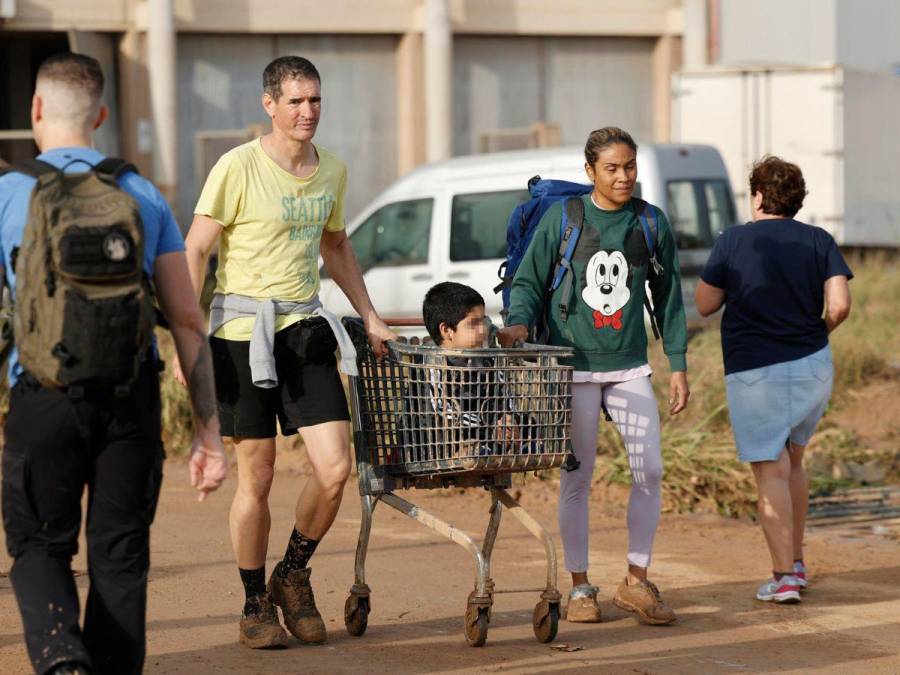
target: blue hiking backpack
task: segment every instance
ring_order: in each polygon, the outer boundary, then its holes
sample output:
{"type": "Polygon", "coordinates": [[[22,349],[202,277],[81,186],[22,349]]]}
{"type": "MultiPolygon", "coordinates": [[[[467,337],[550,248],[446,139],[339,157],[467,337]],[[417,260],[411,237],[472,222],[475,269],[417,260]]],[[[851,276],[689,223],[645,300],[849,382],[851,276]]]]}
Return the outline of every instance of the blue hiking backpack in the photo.
{"type": "MultiPolygon", "coordinates": [[[[584,223],[583,203],[580,197],[593,191],[592,185],[559,180],[545,180],[536,175],[528,181],[528,189],[531,199],[517,206],[510,215],[507,226],[507,243],[506,258],[497,271],[501,282],[493,289],[495,293],[502,292],[503,309],[502,314],[505,321],[509,306],[512,281],[542,217],[550,207],[559,202],[563,202],[562,216],[560,226],[560,246],[553,269],[548,271],[542,307],[535,326],[531,327],[532,339],[539,340],[546,337],[546,317],[549,298],[564,283],[560,301],[560,315],[564,322],[568,317],[572,283],[571,262],[578,244],[584,223]]],[[[632,198],[632,204],[638,216],[648,251],[652,274],[658,275],[664,270],[656,258],[656,245],[658,226],[656,209],[648,203],[638,198],[632,198]]],[[[656,339],[660,336],[649,298],[645,293],[644,304],[648,311],[653,332],[656,339]]]]}

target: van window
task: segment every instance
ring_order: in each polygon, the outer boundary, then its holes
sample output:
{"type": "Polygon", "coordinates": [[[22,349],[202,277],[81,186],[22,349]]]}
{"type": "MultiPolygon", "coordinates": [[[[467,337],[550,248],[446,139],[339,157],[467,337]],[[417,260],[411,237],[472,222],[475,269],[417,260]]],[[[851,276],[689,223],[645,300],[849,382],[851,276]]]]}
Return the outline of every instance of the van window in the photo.
{"type": "Polygon", "coordinates": [[[669,181],[668,186],[668,215],[676,236],[676,241],[679,249],[685,249],[704,248],[712,243],[708,230],[701,218],[701,210],[697,192],[693,181],[669,181]]]}
{"type": "Polygon", "coordinates": [[[710,180],[688,180],[670,181],[667,185],[668,206],[667,211],[669,219],[675,231],[678,249],[699,249],[711,247],[715,236],[735,222],[734,208],[727,184],[724,180],[712,179],[710,180]]]}
{"type": "Polygon", "coordinates": [[[384,206],[374,213],[349,236],[350,241],[363,272],[374,267],[427,264],[433,204],[433,198],[428,198],[393,203],[384,206]]]}
{"type": "Polygon", "coordinates": [[[450,261],[472,261],[504,258],[506,254],[506,226],[510,214],[515,207],[531,198],[527,190],[513,190],[479,193],[461,194],[454,197],[452,203],[451,220],[450,261]]]}
{"type": "Polygon", "coordinates": [[[724,180],[710,180],[704,182],[704,190],[710,229],[714,237],[735,223],[736,219],[734,211],[734,206],[728,185],[724,180]]]}

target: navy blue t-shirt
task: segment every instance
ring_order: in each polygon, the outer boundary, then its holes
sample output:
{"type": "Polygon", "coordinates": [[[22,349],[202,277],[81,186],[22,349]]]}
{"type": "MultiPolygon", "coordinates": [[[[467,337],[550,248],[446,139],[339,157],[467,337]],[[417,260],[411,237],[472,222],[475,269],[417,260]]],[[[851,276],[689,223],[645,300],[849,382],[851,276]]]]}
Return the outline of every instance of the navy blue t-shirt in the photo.
{"type": "Polygon", "coordinates": [[[790,219],[774,219],[754,222],[728,229],[718,237],[701,276],[704,283],[725,290],[725,308],[721,328],[725,374],[732,373],[803,358],[825,347],[828,343],[826,324],[823,318],[825,281],[834,275],[853,276],[832,236],[823,229],[790,219]]]}

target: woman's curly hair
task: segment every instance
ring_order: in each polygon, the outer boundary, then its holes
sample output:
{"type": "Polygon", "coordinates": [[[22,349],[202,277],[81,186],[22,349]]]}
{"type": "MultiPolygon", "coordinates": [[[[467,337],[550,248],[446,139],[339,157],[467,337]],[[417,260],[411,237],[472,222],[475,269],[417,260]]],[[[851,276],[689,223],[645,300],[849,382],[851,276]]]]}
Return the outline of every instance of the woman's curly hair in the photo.
{"type": "Polygon", "coordinates": [[[761,210],[767,214],[792,218],[801,208],[807,192],[803,176],[799,167],[776,156],[767,155],[755,163],[749,177],[750,194],[762,193],[761,210]]]}

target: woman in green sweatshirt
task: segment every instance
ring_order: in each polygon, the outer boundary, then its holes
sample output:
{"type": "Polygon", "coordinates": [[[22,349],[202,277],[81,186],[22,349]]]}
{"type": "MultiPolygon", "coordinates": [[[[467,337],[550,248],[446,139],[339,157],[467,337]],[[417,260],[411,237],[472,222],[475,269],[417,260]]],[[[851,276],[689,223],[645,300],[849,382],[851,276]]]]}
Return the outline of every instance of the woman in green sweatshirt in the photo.
{"type": "MultiPolygon", "coordinates": [[[[654,267],[638,216],[642,203],[631,197],[637,180],[636,144],[628,133],[612,126],[591,132],[585,147],[585,170],[595,189],[583,198],[584,226],[572,259],[571,284],[563,283],[548,300],[549,343],[574,349],[572,447],[581,467],[561,475],[559,520],[566,565],[574,581],[567,608],[568,621],[600,622],[597,588],[588,581],[588,518],[591,481],[596,458],[597,431],[601,409],[606,408],[623,438],[633,478],[627,518],[629,531],[628,572],[613,598],[617,606],[636,613],[643,623],[666,624],[675,620],[675,613],[663,603],[657,587],[646,578],[659,517],[662,473],[659,413],[650,380],[644,312],[645,282],[649,282],[656,322],[659,327],[671,370],[669,413],[674,415],[685,408],[689,395],[686,371],[686,328],[675,239],[664,213],[652,206],[658,223],[655,256],[660,267],[654,267]]],[[[545,282],[555,265],[560,245],[561,204],[546,212],[514,277],[507,327],[501,331],[501,341],[507,345],[526,338],[543,305],[545,282]]]]}

